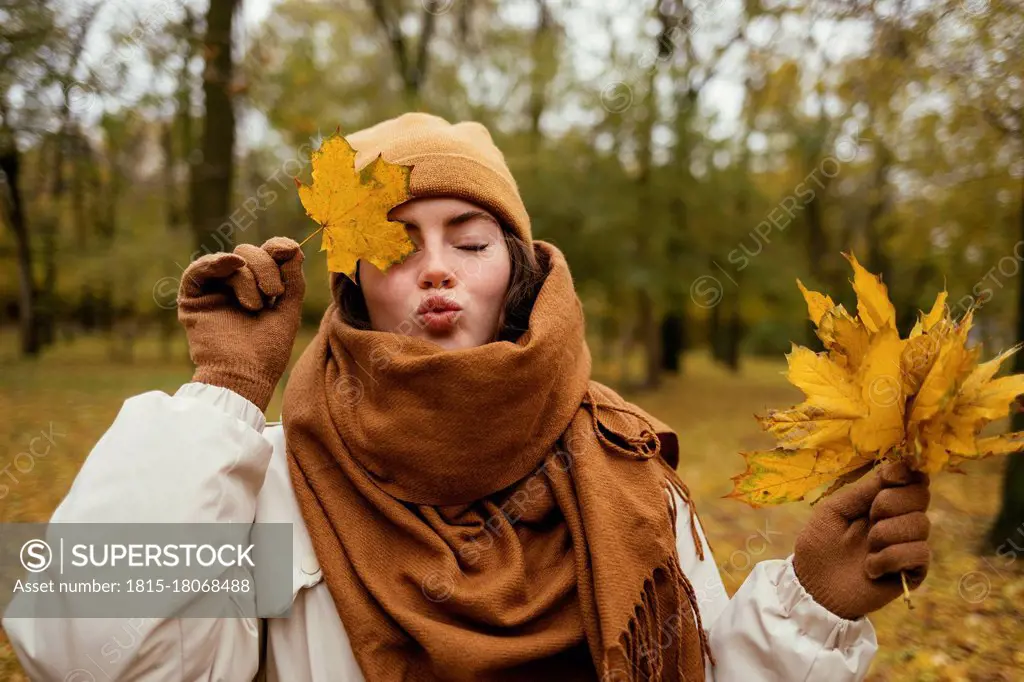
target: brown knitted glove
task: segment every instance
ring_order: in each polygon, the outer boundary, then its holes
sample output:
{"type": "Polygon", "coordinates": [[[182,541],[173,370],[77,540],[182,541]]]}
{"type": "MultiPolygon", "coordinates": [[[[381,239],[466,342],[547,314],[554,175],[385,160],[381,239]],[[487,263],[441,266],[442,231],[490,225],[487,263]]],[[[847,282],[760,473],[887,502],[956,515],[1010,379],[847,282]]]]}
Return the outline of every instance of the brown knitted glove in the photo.
{"type": "Polygon", "coordinates": [[[179,321],[185,326],[191,358],[197,366],[192,380],[228,388],[243,396],[265,411],[275,388],[288,363],[299,325],[305,282],[302,271],[303,253],[296,241],[283,237],[273,237],[260,246],[240,244],[230,253],[223,252],[204,255],[190,264],[183,274],[177,301],[179,321]]]}
{"type": "Polygon", "coordinates": [[[915,589],[923,580],[929,567],[930,551],[927,541],[931,524],[925,513],[930,499],[928,475],[911,471],[903,462],[887,462],[875,468],[861,479],[818,503],[812,516],[796,540],[794,554],[794,567],[798,580],[815,601],[842,618],[853,620],[878,609],[902,594],[901,570],[906,573],[908,587],[915,589]]]}

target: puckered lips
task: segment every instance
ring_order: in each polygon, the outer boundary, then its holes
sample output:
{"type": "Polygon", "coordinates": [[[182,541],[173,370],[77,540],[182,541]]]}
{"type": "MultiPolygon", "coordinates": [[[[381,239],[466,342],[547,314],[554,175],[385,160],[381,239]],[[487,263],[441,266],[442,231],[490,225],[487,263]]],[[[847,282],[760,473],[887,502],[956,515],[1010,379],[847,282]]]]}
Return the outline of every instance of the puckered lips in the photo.
{"type": "Polygon", "coordinates": [[[463,309],[452,297],[438,294],[432,294],[425,297],[421,302],[416,311],[423,321],[424,327],[433,333],[443,333],[450,332],[454,327],[463,309]]]}

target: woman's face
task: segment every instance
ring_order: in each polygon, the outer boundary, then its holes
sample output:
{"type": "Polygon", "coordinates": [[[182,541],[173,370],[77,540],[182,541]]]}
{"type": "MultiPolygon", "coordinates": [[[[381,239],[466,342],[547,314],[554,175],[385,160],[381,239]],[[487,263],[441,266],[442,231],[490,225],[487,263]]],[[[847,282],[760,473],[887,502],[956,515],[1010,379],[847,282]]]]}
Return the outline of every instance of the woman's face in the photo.
{"type": "Polygon", "coordinates": [[[404,261],[389,268],[386,275],[365,261],[359,264],[359,277],[373,329],[426,338],[448,350],[475,347],[492,341],[502,321],[503,307],[511,270],[510,256],[498,222],[492,215],[475,204],[455,198],[421,198],[406,202],[391,210],[389,218],[403,223],[416,248],[404,261]]]}

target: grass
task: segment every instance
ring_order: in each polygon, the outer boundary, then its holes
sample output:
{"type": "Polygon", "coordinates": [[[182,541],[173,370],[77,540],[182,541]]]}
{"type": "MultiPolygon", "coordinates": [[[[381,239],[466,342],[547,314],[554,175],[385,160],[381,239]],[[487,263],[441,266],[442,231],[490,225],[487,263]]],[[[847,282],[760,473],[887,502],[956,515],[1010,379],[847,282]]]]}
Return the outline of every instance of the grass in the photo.
{"type": "MultiPolygon", "coordinates": [[[[968,476],[942,474],[933,479],[933,500],[929,513],[933,523],[933,566],[926,582],[915,594],[912,612],[899,599],[871,616],[881,646],[868,679],[910,681],[1011,681],[1024,677],[1024,652],[1018,648],[1024,637],[1024,561],[1008,566],[1002,557],[977,557],[974,552],[997,510],[1003,461],[989,460],[970,465],[968,476]]],[[[0,481],[7,489],[0,488],[0,520],[11,522],[46,521],[68,490],[81,463],[115,417],[125,397],[149,390],[174,391],[192,372],[180,340],[167,358],[155,342],[140,342],[132,365],[112,364],[103,341],[85,338],[52,351],[37,362],[13,362],[10,336],[0,335],[0,481]],[[46,432],[54,443],[44,457],[20,456],[32,438],[46,432]]],[[[784,381],[784,362],[745,361],[743,371],[735,376],[697,356],[686,359],[685,375],[667,378],[657,391],[626,396],[677,429],[682,449],[680,472],[694,495],[728,591],[734,592],[757,560],[786,557],[811,510],[804,504],[757,510],[721,497],[731,489],[730,477],[744,469],[738,451],[771,445],[752,415],[798,402],[799,394],[784,381]]],[[[5,638],[0,636],[0,680],[26,680],[5,638]]],[[[272,420],[280,414],[281,387],[267,412],[272,420]]],[[[595,377],[616,375],[607,367],[597,366],[595,377]]],[[[308,334],[295,347],[303,349],[308,334]]]]}

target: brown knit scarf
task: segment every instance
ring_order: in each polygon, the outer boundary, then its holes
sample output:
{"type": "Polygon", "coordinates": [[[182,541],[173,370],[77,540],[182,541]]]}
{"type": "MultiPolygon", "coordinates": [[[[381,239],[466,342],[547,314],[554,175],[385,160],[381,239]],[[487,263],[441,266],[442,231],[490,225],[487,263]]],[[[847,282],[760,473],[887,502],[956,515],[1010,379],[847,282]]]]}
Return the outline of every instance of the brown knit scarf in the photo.
{"type": "Polygon", "coordinates": [[[529,318],[529,330],[516,342],[502,341],[450,352],[425,339],[353,328],[341,321],[334,304],[327,310],[317,335],[294,368],[285,391],[283,417],[290,468],[299,503],[330,592],[364,674],[370,682],[401,680],[606,680],[703,680],[708,648],[692,586],[680,570],[676,546],[674,489],[689,503],[689,492],[661,455],[661,442],[647,414],[590,377],[591,359],[584,337],[584,318],[563,253],[550,243],[533,241],[547,274],[529,318]]]}

